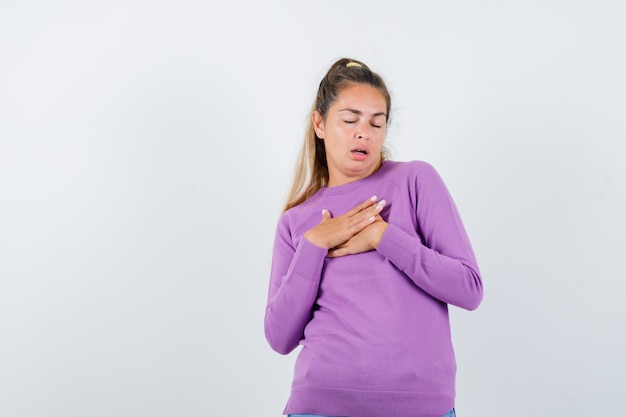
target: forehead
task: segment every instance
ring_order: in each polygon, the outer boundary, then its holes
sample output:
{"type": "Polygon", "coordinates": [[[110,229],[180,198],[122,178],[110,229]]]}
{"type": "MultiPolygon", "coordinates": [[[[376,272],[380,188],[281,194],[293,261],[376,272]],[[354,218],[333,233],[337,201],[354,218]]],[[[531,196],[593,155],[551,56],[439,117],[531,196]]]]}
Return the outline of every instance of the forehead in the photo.
{"type": "Polygon", "coordinates": [[[362,84],[350,83],[341,90],[335,102],[330,108],[339,111],[346,108],[360,111],[364,113],[386,113],[387,107],[387,102],[383,94],[379,89],[368,84],[362,84]]]}

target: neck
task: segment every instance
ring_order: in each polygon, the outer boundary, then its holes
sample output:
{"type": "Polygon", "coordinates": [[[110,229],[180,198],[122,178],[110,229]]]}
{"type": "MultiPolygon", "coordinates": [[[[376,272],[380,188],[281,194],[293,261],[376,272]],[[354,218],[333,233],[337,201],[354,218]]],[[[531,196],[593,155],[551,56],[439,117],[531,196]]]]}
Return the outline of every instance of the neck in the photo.
{"type": "Polygon", "coordinates": [[[351,176],[333,172],[329,172],[329,179],[326,187],[332,187],[339,186],[354,182],[368,177],[374,173],[382,166],[383,160],[381,159],[372,171],[364,174],[351,176]]]}

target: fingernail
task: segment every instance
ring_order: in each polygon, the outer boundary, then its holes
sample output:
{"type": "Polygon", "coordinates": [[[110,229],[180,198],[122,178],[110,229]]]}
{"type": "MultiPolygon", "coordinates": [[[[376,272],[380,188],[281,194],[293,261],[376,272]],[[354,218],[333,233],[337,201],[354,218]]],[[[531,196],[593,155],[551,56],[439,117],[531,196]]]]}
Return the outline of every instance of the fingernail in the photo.
{"type": "Polygon", "coordinates": [[[377,208],[382,208],[386,203],[386,202],[384,199],[382,200],[379,202],[378,201],[377,208]]]}
{"type": "Polygon", "coordinates": [[[375,216],[373,216],[368,219],[370,222],[371,222],[375,220],[375,216]]]}
{"type": "Polygon", "coordinates": [[[322,209],[322,215],[324,215],[328,212],[327,211],[326,209],[322,209]]]}
{"type": "Polygon", "coordinates": [[[377,200],[377,196],[375,195],[370,198],[370,199],[372,202],[376,202],[377,200]]]}

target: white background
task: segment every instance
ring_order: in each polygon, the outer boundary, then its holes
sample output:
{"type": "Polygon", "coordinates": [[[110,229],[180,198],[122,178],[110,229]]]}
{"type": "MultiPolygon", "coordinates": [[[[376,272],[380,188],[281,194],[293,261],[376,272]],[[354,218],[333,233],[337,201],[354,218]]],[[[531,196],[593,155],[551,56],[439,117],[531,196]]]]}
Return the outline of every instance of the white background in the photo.
{"type": "Polygon", "coordinates": [[[286,1],[209,2],[203,1],[0,1],[0,416],[279,416],[287,399],[295,353],[284,358],[270,350],[263,336],[263,320],[273,234],[317,84],[333,61],[344,55],[362,60],[385,78],[393,94],[393,118],[388,140],[395,160],[427,159],[439,170],[457,202],[482,269],[486,297],[477,312],[452,311],[454,339],[459,364],[457,409],[460,417],[599,416],[619,413],[626,383],[624,304],[626,210],[624,153],[626,134],[626,6],[620,1],[286,1]]]}

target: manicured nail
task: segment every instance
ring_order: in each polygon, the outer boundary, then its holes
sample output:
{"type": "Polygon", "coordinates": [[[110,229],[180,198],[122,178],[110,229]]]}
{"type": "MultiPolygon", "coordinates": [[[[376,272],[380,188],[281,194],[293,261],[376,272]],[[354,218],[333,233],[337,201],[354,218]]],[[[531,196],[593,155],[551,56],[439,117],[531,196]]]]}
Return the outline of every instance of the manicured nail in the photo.
{"type": "Polygon", "coordinates": [[[382,200],[379,202],[378,201],[377,208],[382,208],[386,203],[386,202],[384,199],[382,200]]]}
{"type": "Polygon", "coordinates": [[[368,219],[371,223],[372,222],[375,220],[375,216],[373,216],[368,219]]]}
{"type": "Polygon", "coordinates": [[[370,198],[370,199],[372,202],[376,202],[377,200],[377,196],[375,195],[370,198]]]}

